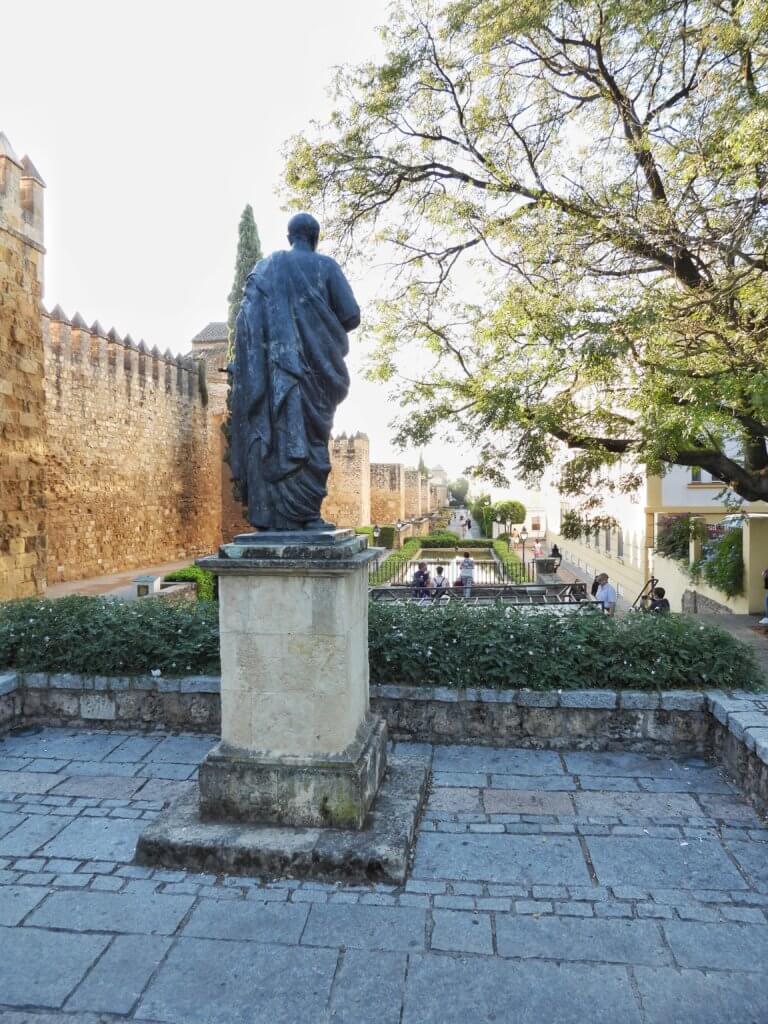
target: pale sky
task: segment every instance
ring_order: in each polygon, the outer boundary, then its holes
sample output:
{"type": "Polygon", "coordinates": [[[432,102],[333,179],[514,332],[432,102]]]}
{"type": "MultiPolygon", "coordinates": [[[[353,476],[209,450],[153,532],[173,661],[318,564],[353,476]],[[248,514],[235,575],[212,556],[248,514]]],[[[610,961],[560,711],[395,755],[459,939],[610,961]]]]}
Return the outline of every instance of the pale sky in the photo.
{"type": "MultiPolygon", "coordinates": [[[[386,21],[386,0],[287,0],[276,2],[134,0],[131,4],[89,0],[40,0],[32,6],[8,1],[1,6],[3,95],[0,124],[19,156],[28,153],[46,182],[46,306],[61,305],[70,317],[76,312],[163,350],[187,351],[191,337],[210,320],[223,320],[232,281],[239,215],[247,202],[252,204],[265,253],[284,247],[286,216],[275,193],[282,169],[282,149],[287,138],[331,112],[329,90],[335,66],[378,56],[381,44],[374,27],[386,21]]],[[[394,413],[384,390],[360,379],[361,345],[352,335],[351,394],[336,415],[336,430],[368,432],[374,461],[415,461],[417,452],[400,453],[390,445],[387,425],[394,413]]],[[[427,464],[440,463],[454,476],[469,462],[469,456],[438,442],[425,450],[427,464]]],[[[367,280],[351,278],[363,306],[376,290],[375,274],[367,280]]]]}

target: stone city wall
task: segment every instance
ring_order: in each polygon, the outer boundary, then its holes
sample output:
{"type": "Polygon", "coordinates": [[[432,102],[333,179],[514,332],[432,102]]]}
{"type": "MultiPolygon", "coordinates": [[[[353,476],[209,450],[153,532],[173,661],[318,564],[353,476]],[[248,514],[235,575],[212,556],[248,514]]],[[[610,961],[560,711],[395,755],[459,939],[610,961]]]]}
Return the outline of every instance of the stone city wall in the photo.
{"type": "Polygon", "coordinates": [[[89,329],[78,314],[70,323],[59,307],[43,320],[47,425],[47,484],[48,582],[76,579],[211,553],[220,541],[221,507],[221,436],[216,419],[208,414],[205,386],[193,361],[152,350],[94,324],[89,329]]]}
{"type": "Polygon", "coordinates": [[[34,595],[44,592],[46,575],[45,499],[45,395],[43,385],[43,340],[39,312],[43,267],[43,184],[28,158],[19,161],[5,137],[0,132],[0,600],[34,595]]]}
{"type": "Polygon", "coordinates": [[[405,490],[404,467],[397,463],[371,463],[370,476],[371,524],[392,524],[405,518],[405,490]]]}
{"type": "Polygon", "coordinates": [[[371,480],[370,447],[368,436],[361,432],[348,437],[344,434],[331,440],[329,447],[331,470],[327,484],[328,493],[322,507],[321,517],[339,527],[353,527],[371,524],[371,480]]]}

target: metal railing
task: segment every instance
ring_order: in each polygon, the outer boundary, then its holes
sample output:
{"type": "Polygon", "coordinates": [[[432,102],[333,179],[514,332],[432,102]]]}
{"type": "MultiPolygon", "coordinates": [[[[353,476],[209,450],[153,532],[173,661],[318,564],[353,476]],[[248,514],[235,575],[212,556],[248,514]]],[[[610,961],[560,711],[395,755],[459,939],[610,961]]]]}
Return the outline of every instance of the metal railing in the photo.
{"type": "MultiPolygon", "coordinates": [[[[450,589],[459,589],[455,582],[459,576],[459,559],[440,560],[424,558],[419,560],[390,562],[386,559],[374,561],[369,568],[369,586],[378,586],[388,584],[395,586],[406,586],[411,584],[421,560],[427,563],[431,581],[435,579],[437,566],[442,565],[450,589]]],[[[504,560],[487,558],[488,559],[474,559],[473,584],[477,586],[531,583],[535,581],[535,566],[533,562],[524,564],[515,559],[504,560]]]]}
{"type": "Polygon", "coordinates": [[[523,607],[540,606],[567,607],[575,611],[602,610],[602,604],[592,599],[587,593],[586,584],[579,582],[564,583],[530,584],[473,584],[469,596],[465,597],[463,587],[451,587],[440,590],[424,591],[411,585],[396,585],[372,588],[369,593],[370,600],[381,601],[417,603],[422,605],[443,604],[458,601],[468,604],[488,604],[500,601],[504,603],[523,607]]]}

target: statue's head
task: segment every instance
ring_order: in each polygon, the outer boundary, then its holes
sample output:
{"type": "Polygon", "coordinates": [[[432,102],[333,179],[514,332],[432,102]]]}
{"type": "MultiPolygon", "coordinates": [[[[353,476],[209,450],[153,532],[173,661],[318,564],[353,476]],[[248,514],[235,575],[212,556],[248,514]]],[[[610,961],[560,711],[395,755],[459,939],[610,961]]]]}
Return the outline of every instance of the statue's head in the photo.
{"type": "Polygon", "coordinates": [[[292,246],[298,239],[308,243],[313,251],[316,250],[319,238],[320,226],[317,220],[311,215],[307,213],[299,213],[292,217],[288,224],[288,241],[292,246]]]}

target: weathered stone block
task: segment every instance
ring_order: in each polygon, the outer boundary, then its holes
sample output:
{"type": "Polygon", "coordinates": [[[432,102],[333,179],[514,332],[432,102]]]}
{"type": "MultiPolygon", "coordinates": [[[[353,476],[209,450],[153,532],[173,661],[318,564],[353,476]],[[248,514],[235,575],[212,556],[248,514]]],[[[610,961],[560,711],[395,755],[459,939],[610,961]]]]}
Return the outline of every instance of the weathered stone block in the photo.
{"type": "Polygon", "coordinates": [[[387,730],[383,720],[370,716],[364,723],[354,743],[340,755],[310,756],[255,754],[233,748],[222,742],[206,757],[199,769],[200,811],[203,820],[267,823],[305,827],[361,828],[379,786],[385,768],[387,730]]]}
{"type": "Polygon", "coordinates": [[[80,704],[80,716],[84,719],[89,719],[109,721],[116,719],[116,706],[114,698],[103,694],[92,693],[84,695],[79,698],[80,704]]]}

